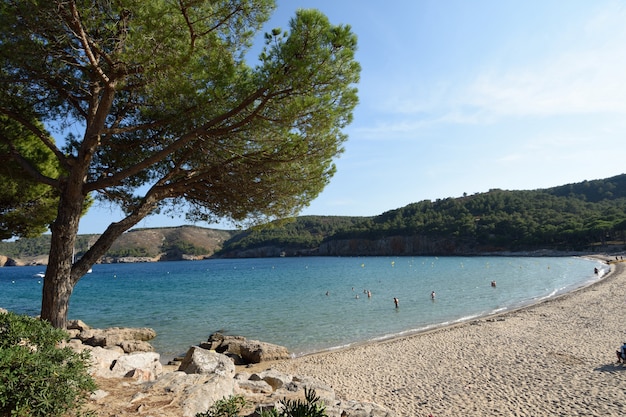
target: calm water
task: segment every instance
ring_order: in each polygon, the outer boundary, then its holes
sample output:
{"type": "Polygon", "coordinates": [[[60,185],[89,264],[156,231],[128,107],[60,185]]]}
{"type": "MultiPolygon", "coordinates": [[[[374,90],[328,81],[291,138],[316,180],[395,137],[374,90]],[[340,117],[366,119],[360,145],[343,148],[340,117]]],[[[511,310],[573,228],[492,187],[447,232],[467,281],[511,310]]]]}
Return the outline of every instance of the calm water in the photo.
{"type": "MultiPolygon", "coordinates": [[[[154,328],[159,335],[152,343],[161,354],[167,357],[182,353],[191,345],[204,341],[211,332],[219,331],[283,345],[296,355],[423,330],[436,326],[514,308],[548,298],[584,285],[599,278],[593,272],[594,266],[605,272],[607,266],[598,262],[577,258],[459,257],[399,257],[336,258],[318,257],[314,258],[283,258],[98,265],[77,284],[70,303],[69,318],[80,318],[93,327],[129,326],[154,328]],[[399,308],[394,308],[393,297],[400,299],[399,308]],[[436,299],[431,301],[430,292],[436,290],[436,299]],[[490,287],[491,280],[497,280],[497,288],[490,287]],[[371,291],[371,299],[365,292],[371,291]]],[[[0,306],[19,313],[37,315],[40,308],[42,280],[33,275],[44,270],[40,267],[0,267],[0,306]]]]}

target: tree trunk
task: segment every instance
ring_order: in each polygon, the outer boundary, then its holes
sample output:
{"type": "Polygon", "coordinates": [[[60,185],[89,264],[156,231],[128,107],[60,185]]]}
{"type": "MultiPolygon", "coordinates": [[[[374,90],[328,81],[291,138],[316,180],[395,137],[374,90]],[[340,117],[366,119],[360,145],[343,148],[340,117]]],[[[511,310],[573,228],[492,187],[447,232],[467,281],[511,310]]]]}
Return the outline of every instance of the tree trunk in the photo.
{"type": "Polygon", "coordinates": [[[139,208],[119,222],[111,223],[105,231],[86,253],[73,265],[73,255],[84,199],[80,193],[76,193],[72,196],[68,189],[60,199],[57,219],[51,226],[52,234],[48,265],[44,279],[41,314],[41,318],[48,321],[56,328],[65,328],[66,324],[70,297],[76,284],[92,265],[101,258],[121,234],[135,225],[155,208],[157,199],[152,196],[144,198],[143,203],[139,208]]]}
{"type": "Polygon", "coordinates": [[[41,318],[50,322],[55,328],[65,328],[66,324],[70,297],[74,287],[80,277],[75,277],[72,272],[72,258],[78,231],[79,220],[82,213],[82,208],[84,200],[81,195],[70,197],[70,193],[66,190],[62,195],[60,199],[57,219],[51,226],[51,245],[47,267],[44,279],[42,301],[41,318]]]}

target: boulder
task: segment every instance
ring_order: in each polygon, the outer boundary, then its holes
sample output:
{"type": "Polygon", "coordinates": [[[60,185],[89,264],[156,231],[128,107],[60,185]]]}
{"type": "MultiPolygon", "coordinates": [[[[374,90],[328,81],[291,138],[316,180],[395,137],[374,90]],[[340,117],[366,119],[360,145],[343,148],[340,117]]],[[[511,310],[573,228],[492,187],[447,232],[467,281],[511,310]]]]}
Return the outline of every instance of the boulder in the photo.
{"type": "Polygon", "coordinates": [[[190,374],[216,374],[231,378],[233,378],[235,374],[235,366],[230,358],[223,354],[208,350],[195,346],[194,346],[189,349],[178,370],[190,374]]]}
{"type": "Polygon", "coordinates": [[[252,374],[249,379],[252,381],[264,381],[271,386],[274,391],[278,390],[282,388],[293,381],[293,376],[271,369],[260,372],[252,374]]]}
{"type": "Polygon", "coordinates": [[[114,362],[111,368],[111,372],[114,377],[133,377],[137,378],[137,374],[135,370],[142,370],[142,380],[153,380],[162,374],[162,365],[160,362],[160,356],[158,353],[150,352],[143,352],[141,353],[137,353],[122,355],[114,362]]]}
{"type": "Polygon", "coordinates": [[[151,352],[154,350],[149,343],[137,343],[140,342],[146,342],[156,337],[156,333],[153,329],[147,328],[122,328],[116,327],[104,329],[92,329],[87,327],[81,330],[77,337],[85,344],[92,346],[110,347],[115,346],[120,346],[128,353],[139,351],[146,352],[151,352]]]}
{"type": "Polygon", "coordinates": [[[135,340],[123,340],[116,344],[122,348],[125,353],[144,352],[153,352],[154,350],[153,346],[149,343],[145,341],[135,340]]]}
{"type": "Polygon", "coordinates": [[[91,329],[91,327],[89,326],[81,320],[70,320],[67,322],[66,329],[69,330],[77,330],[80,332],[91,329]]]}
{"type": "Polygon", "coordinates": [[[124,353],[120,348],[107,349],[100,347],[93,347],[85,345],[77,346],[71,344],[72,349],[77,351],[89,349],[91,358],[90,373],[96,376],[108,378],[115,376],[111,373],[111,369],[116,362],[124,353]]]}
{"type": "Polygon", "coordinates": [[[289,359],[290,357],[288,350],[284,347],[270,343],[262,342],[255,340],[249,340],[240,336],[229,336],[218,333],[213,333],[209,338],[207,342],[200,345],[203,348],[226,354],[232,358],[236,364],[245,364],[258,363],[266,361],[289,359]]]}
{"type": "Polygon", "coordinates": [[[170,404],[181,408],[183,417],[192,417],[199,413],[205,412],[218,400],[230,397],[234,392],[235,383],[233,378],[217,374],[187,374],[181,371],[175,371],[163,375],[154,382],[150,383],[144,392],[147,395],[160,395],[165,392],[172,398],[170,404]]]}
{"type": "Polygon", "coordinates": [[[259,363],[267,361],[289,359],[290,357],[288,350],[284,347],[269,343],[252,340],[248,340],[240,346],[240,355],[244,362],[249,363],[259,363]]]}

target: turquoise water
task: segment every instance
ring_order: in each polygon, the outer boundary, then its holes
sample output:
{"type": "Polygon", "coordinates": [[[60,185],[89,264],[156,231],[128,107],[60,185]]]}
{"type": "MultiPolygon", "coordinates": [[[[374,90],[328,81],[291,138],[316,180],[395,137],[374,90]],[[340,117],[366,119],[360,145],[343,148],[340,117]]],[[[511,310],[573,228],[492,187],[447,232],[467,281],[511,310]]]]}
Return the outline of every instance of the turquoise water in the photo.
{"type": "MultiPolygon", "coordinates": [[[[274,258],[98,265],[77,284],[70,303],[69,318],[79,318],[94,327],[128,326],[154,328],[159,336],[152,342],[158,352],[167,357],[183,353],[190,346],[205,340],[213,332],[218,331],[283,345],[296,355],[409,333],[518,307],[560,294],[598,279],[593,267],[606,271],[607,266],[595,261],[575,258],[475,257],[383,257],[349,258],[309,257],[305,258],[274,258]],[[393,297],[399,298],[399,308],[394,307],[393,297]],[[494,289],[490,284],[492,279],[498,283],[494,289]],[[436,298],[431,300],[431,291],[436,291],[436,298]]],[[[34,276],[42,267],[0,267],[0,306],[19,313],[37,315],[40,309],[42,280],[34,276]]]]}

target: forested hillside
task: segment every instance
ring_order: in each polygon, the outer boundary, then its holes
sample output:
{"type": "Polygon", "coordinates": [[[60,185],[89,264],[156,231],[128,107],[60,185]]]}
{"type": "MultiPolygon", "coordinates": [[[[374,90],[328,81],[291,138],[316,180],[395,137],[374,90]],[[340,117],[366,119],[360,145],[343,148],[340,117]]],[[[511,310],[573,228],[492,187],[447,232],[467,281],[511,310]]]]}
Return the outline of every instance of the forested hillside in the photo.
{"type": "MultiPolygon", "coordinates": [[[[371,217],[319,216],[302,216],[292,220],[241,231],[223,231],[190,226],[177,228],[145,229],[128,232],[115,243],[106,256],[114,261],[123,257],[142,257],[169,260],[211,256],[234,257],[332,255],[475,254],[485,252],[533,251],[543,249],[559,251],[589,251],[600,250],[608,244],[626,247],[626,174],[610,178],[529,191],[510,191],[497,189],[463,197],[421,201],[371,217]]],[[[0,254],[21,259],[46,254],[49,248],[49,235],[34,239],[21,239],[16,242],[0,242],[0,254]]],[[[80,235],[76,251],[78,256],[88,249],[96,235],[80,235]]]]}
{"type": "Polygon", "coordinates": [[[287,248],[299,254],[306,254],[305,249],[312,250],[321,244],[342,240],[380,240],[396,236],[419,236],[423,239],[446,240],[448,246],[472,248],[476,251],[523,251],[545,249],[568,251],[590,250],[608,243],[626,245],[626,174],[610,178],[530,191],[511,191],[496,189],[474,195],[433,201],[425,200],[369,218],[321,217],[303,217],[288,225],[274,229],[251,230],[228,241],[220,254],[234,256],[240,254],[253,253],[253,249],[270,245],[287,248]]]}

